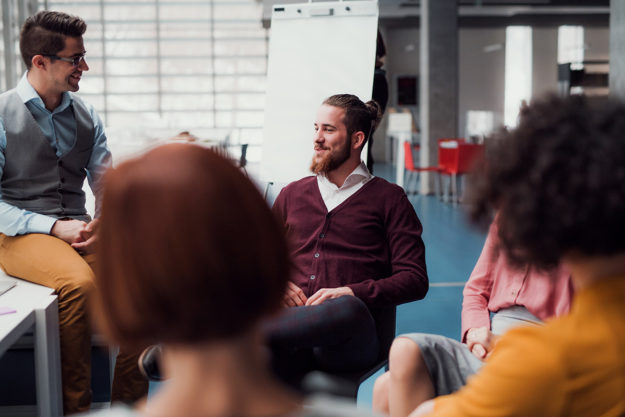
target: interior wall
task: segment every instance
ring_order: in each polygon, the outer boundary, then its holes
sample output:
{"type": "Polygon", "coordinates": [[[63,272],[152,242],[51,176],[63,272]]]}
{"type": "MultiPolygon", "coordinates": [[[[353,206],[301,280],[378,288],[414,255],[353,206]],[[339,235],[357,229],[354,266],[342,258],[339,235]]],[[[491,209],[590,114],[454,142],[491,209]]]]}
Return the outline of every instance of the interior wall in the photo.
{"type": "Polygon", "coordinates": [[[386,42],[387,54],[385,65],[389,79],[389,85],[391,88],[391,93],[389,97],[389,105],[395,106],[397,99],[395,88],[396,76],[407,75],[418,75],[420,62],[419,48],[420,38],[418,29],[411,29],[401,28],[399,29],[391,29],[386,31],[387,35],[385,39],[386,42]]]}
{"type": "MultiPolygon", "coordinates": [[[[495,124],[503,122],[504,90],[505,40],[505,28],[460,28],[459,33],[459,136],[465,135],[467,111],[472,110],[492,111],[495,116],[495,124]]],[[[387,53],[385,65],[390,89],[389,106],[396,106],[396,77],[403,75],[418,75],[420,62],[419,57],[419,30],[415,28],[384,28],[387,53]]],[[[383,122],[377,132],[373,150],[376,159],[390,161],[389,147],[384,144],[384,133],[387,125],[383,122]]],[[[414,108],[413,111],[418,121],[418,109],[414,108]]]]}
{"type": "Polygon", "coordinates": [[[532,66],[533,70],[532,95],[533,97],[544,94],[548,92],[557,92],[557,67],[558,45],[558,27],[551,28],[533,28],[533,62],[532,66]]]}
{"type": "Polygon", "coordinates": [[[468,110],[483,111],[489,111],[494,113],[494,123],[496,127],[503,122],[505,74],[505,28],[468,28],[459,30],[459,110],[458,133],[460,137],[464,137],[466,133],[467,114],[468,110]]]}
{"type": "MultiPolygon", "coordinates": [[[[386,113],[379,127],[374,134],[374,139],[373,150],[374,160],[391,162],[392,158],[393,149],[386,141],[386,134],[388,114],[390,109],[396,106],[397,101],[396,88],[396,80],[397,76],[406,75],[418,75],[419,71],[419,31],[415,28],[397,28],[393,29],[381,27],[380,30],[384,39],[387,53],[386,55],[384,68],[387,73],[387,79],[389,87],[389,98],[386,113]]],[[[415,107],[414,110],[413,114],[417,114],[415,107]]]]}
{"type": "Polygon", "coordinates": [[[609,42],[610,32],[608,27],[587,27],[584,31],[584,60],[609,60],[609,42]]]}
{"type": "MultiPolygon", "coordinates": [[[[459,135],[464,136],[466,132],[466,119],[468,110],[493,111],[495,127],[503,123],[505,78],[505,28],[459,28],[459,135]]],[[[385,65],[390,90],[388,107],[394,107],[397,101],[395,77],[402,75],[419,75],[419,30],[415,28],[398,28],[386,27],[381,29],[385,37],[387,52],[385,65]]],[[[550,91],[557,91],[557,27],[533,27],[533,83],[532,92],[534,96],[550,91]]],[[[584,44],[585,48],[585,60],[607,60],[609,56],[609,27],[586,27],[584,44]]],[[[391,161],[390,148],[385,142],[386,123],[385,119],[376,133],[373,151],[377,160],[391,161]]],[[[418,120],[418,112],[415,107],[414,112],[418,120]]]]}

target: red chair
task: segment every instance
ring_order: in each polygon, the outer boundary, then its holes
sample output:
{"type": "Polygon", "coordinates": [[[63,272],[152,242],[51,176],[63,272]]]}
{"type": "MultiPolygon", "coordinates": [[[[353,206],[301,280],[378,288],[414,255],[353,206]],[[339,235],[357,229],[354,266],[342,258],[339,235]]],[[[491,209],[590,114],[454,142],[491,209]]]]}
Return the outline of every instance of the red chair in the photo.
{"type": "Polygon", "coordinates": [[[420,145],[413,145],[408,141],[404,141],[404,148],[405,171],[404,189],[407,195],[413,193],[418,195],[418,181],[420,172],[438,172],[439,168],[437,167],[418,167],[414,161],[413,150],[420,151],[420,145]],[[414,189],[411,185],[411,182],[414,183],[414,189]]]}
{"type": "Polygon", "coordinates": [[[451,184],[448,186],[445,185],[441,174],[445,174],[451,169],[455,162],[459,143],[465,143],[465,138],[445,138],[441,139],[438,139],[438,171],[437,194],[442,201],[448,200],[447,194],[451,192],[451,184]]]}
{"type": "Polygon", "coordinates": [[[466,143],[464,138],[447,138],[443,139],[438,139],[438,166],[439,170],[444,171],[451,169],[455,162],[457,151],[458,145],[461,143],[466,143]]]}
{"type": "Polygon", "coordinates": [[[483,155],[484,149],[484,145],[467,143],[463,140],[456,140],[456,144],[451,145],[447,141],[451,140],[439,140],[439,174],[450,176],[451,199],[455,203],[459,202],[458,183],[458,177],[469,172],[476,161],[483,155]]]}

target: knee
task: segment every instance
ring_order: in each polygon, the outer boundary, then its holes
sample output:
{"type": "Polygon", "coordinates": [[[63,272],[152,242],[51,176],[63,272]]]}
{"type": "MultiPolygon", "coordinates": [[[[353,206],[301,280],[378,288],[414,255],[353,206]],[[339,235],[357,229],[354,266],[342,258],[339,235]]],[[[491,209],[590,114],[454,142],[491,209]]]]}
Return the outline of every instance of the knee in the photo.
{"type": "Polygon", "coordinates": [[[370,321],[373,321],[371,314],[368,308],[364,302],[360,299],[354,296],[342,296],[344,297],[337,298],[335,302],[340,303],[340,312],[343,317],[350,323],[359,322],[360,320],[364,320],[371,317],[370,321]]]}
{"type": "Polygon", "coordinates": [[[59,297],[59,302],[68,301],[87,298],[94,291],[94,273],[86,264],[85,267],[74,270],[57,279],[58,284],[56,290],[59,297]]]}
{"type": "Polygon", "coordinates": [[[387,414],[389,413],[389,382],[390,378],[389,371],[377,378],[374,384],[373,391],[373,399],[372,404],[373,410],[387,414]]]}
{"type": "Polygon", "coordinates": [[[399,337],[394,340],[389,353],[389,368],[391,377],[395,379],[403,379],[417,375],[423,371],[422,366],[421,352],[417,343],[408,338],[403,337],[399,337]]]}
{"type": "Polygon", "coordinates": [[[344,296],[337,298],[337,301],[342,303],[342,308],[346,311],[354,315],[362,314],[364,313],[368,313],[368,309],[365,303],[359,298],[355,296],[344,296]]]}
{"type": "Polygon", "coordinates": [[[327,318],[330,317],[335,330],[351,334],[363,332],[366,329],[375,329],[375,322],[365,303],[355,296],[343,296],[341,297],[329,300],[317,306],[313,306],[310,308],[316,308],[319,313],[327,318]]]}

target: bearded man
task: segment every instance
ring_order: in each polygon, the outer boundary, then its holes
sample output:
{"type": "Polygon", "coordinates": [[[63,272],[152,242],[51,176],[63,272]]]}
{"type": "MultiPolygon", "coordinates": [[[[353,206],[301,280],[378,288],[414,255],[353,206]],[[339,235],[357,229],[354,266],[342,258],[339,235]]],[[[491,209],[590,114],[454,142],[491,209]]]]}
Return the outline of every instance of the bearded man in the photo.
{"type": "Polygon", "coordinates": [[[283,300],[285,308],[280,316],[265,326],[276,372],[291,383],[310,370],[317,369],[333,372],[363,370],[371,366],[386,353],[387,346],[380,346],[379,317],[399,304],[424,298],[428,288],[421,223],[402,188],[370,174],[361,158],[363,147],[380,121],[380,107],[373,101],[364,103],[354,95],[342,94],[328,97],[319,109],[314,126],[314,153],[310,170],[315,174],[285,186],[275,201],[273,211],[283,223],[289,241],[293,264],[291,279],[283,300]]]}

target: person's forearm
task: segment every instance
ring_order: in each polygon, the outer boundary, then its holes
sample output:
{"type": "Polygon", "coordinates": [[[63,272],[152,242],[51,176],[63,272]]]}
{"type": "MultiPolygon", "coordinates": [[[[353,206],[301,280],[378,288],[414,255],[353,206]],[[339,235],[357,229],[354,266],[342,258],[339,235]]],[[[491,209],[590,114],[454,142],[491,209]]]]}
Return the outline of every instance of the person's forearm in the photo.
{"type": "Polygon", "coordinates": [[[55,218],[48,216],[39,214],[24,210],[0,200],[0,232],[8,236],[13,236],[31,233],[38,233],[49,234],[56,220],[55,218]]]}
{"type": "Polygon", "coordinates": [[[461,341],[465,342],[466,338],[466,334],[470,328],[486,327],[490,328],[490,313],[488,309],[487,304],[484,300],[474,300],[465,298],[463,301],[463,306],[461,316],[461,341]]]}
{"type": "Polygon", "coordinates": [[[425,248],[422,238],[422,226],[412,206],[405,195],[401,193],[396,195],[397,200],[388,204],[384,217],[384,230],[390,254],[390,265],[391,275],[380,279],[369,279],[357,284],[350,285],[356,296],[373,305],[396,305],[421,299],[425,297],[429,287],[429,283],[425,259],[425,248]]]}
{"type": "Polygon", "coordinates": [[[354,291],[354,295],[361,299],[368,305],[397,305],[425,298],[429,285],[427,274],[424,269],[416,268],[413,270],[408,270],[399,272],[389,277],[376,280],[372,279],[368,279],[358,283],[346,285],[354,291]]]}
{"type": "Polygon", "coordinates": [[[485,327],[490,328],[490,313],[488,309],[488,305],[493,286],[493,270],[496,254],[494,245],[496,241],[496,230],[495,226],[491,225],[481,253],[467,282],[463,290],[463,298],[461,318],[462,323],[461,328],[461,342],[465,341],[467,332],[470,328],[485,327]]]}

